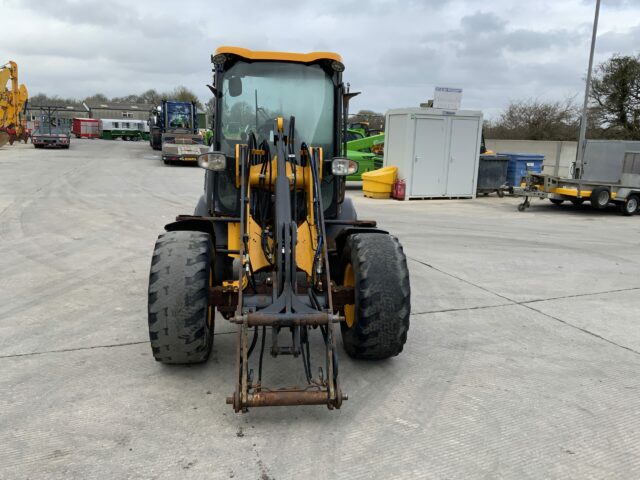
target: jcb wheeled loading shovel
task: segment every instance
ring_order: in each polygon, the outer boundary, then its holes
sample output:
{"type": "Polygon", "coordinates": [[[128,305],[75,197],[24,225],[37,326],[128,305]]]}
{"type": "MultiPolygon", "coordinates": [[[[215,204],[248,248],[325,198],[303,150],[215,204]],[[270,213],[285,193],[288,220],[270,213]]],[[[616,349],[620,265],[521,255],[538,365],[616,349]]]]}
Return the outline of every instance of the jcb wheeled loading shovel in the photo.
{"type": "Polygon", "coordinates": [[[258,178],[258,185],[263,185],[268,177],[272,177],[274,200],[273,250],[275,254],[270,305],[259,309],[260,302],[265,303],[265,295],[258,292],[258,288],[239,289],[237,312],[230,320],[240,326],[237,334],[236,387],[233,396],[227,398],[227,403],[232,404],[236,412],[243,411],[250,407],[325,404],[330,408],[340,408],[342,401],[347,398],[341,391],[338,380],[334,323],[345,319],[334,314],[330,288],[324,288],[324,297],[317,297],[309,287],[303,294],[297,283],[299,269],[296,258],[298,223],[294,220],[295,208],[291,201],[292,193],[299,189],[299,175],[303,180],[301,187],[311,208],[306,219],[318,244],[314,257],[316,281],[327,286],[331,285],[330,273],[325,237],[323,211],[319,180],[322,150],[303,146],[304,150],[296,156],[293,146],[294,118],[290,120],[289,135],[285,135],[284,120],[278,117],[275,128],[274,143],[277,153],[273,161],[266,163],[266,151],[239,146],[241,180],[240,191],[241,204],[240,229],[240,256],[244,265],[239,269],[239,286],[249,282],[250,266],[246,246],[248,241],[251,217],[250,201],[252,193],[251,174],[259,165],[263,172],[258,178]],[[263,328],[263,345],[266,326],[270,327],[272,336],[271,354],[275,357],[280,354],[302,355],[308,385],[303,388],[295,387],[272,390],[262,385],[261,370],[256,382],[249,368],[249,328],[263,328]],[[322,332],[325,345],[326,373],[318,378],[312,378],[309,354],[309,327],[319,327],[322,332]],[[282,329],[291,329],[292,345],[280,346],[278,342],[282,329]],[[275,172],[270,171],[275,163],[275,172]]]}
{"type": "Polygon", "coordinates": [[[345,194],[347,176],[357,172],[358,164],[344,157],[349,93],[342,79],[343,66],[340,55],[330,52],[301,53],[253,51],[236,47],[219,47],[212,56],[214,108],[213,123],[214,141],[209,152],[198,157],[198,165],[205,170],[204,191],[192,215],[179,215],[158,238],[151,261],[148,312],[150,343],[156,361],[168,364],[193,364],[206,362],[212,349],[216,313],[237,326],[235,390],[226,400],[239,413],[258,406],[325,405],[330,409],[339,408],[345,399],[338,380],[337,329],[345,352],[354,359],[381,360],[399,355],[406,341],[410,315],[410,285],[406,259],[399,241],[372,221],[358,220],[354,204],[345,194]],[[270,356],[290,355],[302,363],[294,381],[280,380],[281,369],[272,381],[271,363],[263,378],[263,362],[268,336],[270,356]],[[321,368],[311,367],[311,340],[322,342],[321,368]]]}

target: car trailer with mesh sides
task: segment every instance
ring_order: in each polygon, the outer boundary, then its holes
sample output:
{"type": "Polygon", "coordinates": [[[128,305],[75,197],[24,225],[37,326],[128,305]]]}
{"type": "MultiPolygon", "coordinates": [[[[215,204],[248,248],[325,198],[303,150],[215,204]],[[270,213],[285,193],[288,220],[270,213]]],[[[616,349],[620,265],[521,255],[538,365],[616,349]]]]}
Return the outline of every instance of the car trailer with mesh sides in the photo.
{"type": "Polygon", "coordinates": [[[514,188],[514,195],[524,197],[523,201],[518,207],[518,211],[525,211],[530,205],[530,198],[548,198],[553,204],[560,205],[567,200],[577,207],[588,200],[592,207],[601,210],[606,208],[612,203],[618,206],[623,215],[631,216],[640,212],[640,152],[625,152],[621,173],[617,182],[602,182],[594,180],[572,179],[544,174],[528,173],[520,187],[514,188]]]}

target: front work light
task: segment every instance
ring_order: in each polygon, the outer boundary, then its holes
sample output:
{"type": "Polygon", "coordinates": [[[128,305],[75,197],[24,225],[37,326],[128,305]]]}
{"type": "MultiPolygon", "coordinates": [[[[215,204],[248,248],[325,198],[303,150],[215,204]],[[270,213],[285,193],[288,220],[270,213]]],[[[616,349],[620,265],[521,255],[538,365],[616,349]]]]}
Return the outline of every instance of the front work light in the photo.
{"type": "Polygon", "coordinates": [[[226,157],[224,153],[218,152],[207,152],[209,153],[202,154],[198,156],[198,166],[202,168],[214,171],[221,171],[225,170],[226,166],[226,157]]]}
{"type": "Polygon", "coordinates": [[[358,172],[358,163],[354,161],[347,158],[336,157],[332,161],[332,171],[333,175],[342,176],[352,175],[358,172]]]}
{"type": "Polygon", "coordinates": [[[335,60],[331,62],[331,66],[334,71],[338,72],[342,72],[346,69],[345,68],[344,64],[338,61],[335,60]]]}
{"type": "Polygon", "coordinates": [[[216,65],[223,65],[227,60],[227,55],[223,54],[217,54],[211,56],[211,62],[216,65]]]}

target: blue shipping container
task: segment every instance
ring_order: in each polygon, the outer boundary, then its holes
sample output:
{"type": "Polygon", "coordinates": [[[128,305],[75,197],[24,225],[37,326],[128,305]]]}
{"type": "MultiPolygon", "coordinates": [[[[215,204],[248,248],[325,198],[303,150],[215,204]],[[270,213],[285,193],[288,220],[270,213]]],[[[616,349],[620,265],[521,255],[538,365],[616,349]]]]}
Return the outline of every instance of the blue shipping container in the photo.
{"type": "Polygon", "coordinates": [[[519,186],[523,177],[525,177],[528,171],[541,174],[544,160],[544,155],[540,154],[520,153],[505,153],[501,152],[501,155],[505,155],[509,156],[509,160],[507,172],[507,186],[519,186]]]}

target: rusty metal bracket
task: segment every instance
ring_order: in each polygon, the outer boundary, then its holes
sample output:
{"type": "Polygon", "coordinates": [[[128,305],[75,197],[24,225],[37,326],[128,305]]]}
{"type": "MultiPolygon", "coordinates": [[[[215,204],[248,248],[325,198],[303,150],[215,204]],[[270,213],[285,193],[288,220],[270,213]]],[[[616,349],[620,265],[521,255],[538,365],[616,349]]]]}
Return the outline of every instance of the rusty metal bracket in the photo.
{"type": "Polygon", "coordinates": [[[338,312],[342,310],[345,305],[355,304],[355,291],[354,287],[350,286],[340,286],[332,285],[332,290],[333,306],[334,312],[338,312]]]}

